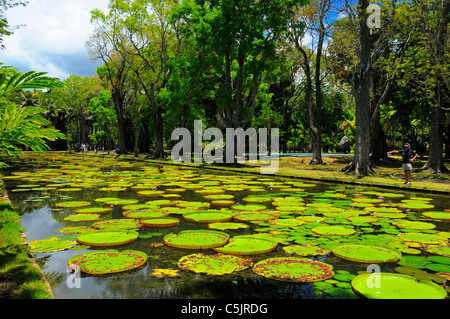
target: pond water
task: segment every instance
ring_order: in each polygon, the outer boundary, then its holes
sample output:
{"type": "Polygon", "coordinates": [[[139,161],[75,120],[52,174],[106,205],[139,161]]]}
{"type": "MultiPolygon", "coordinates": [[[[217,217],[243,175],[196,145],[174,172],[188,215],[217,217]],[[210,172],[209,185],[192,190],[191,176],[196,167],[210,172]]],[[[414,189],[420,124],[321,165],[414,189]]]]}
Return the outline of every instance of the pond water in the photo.
{"type": "MultiPolygon", "coordinates": [[[[140,237],[131,243],[117,246],[97,247],[79,246],[75,249],[50,252],[34,252],[34,256],[50,284],[56,299],[288,299],[339,299],[361,298],[351,290],[350,279],[362,271],[367,271],[369,263],[350,261],[336,256],[329,250],[335,245],[345,243],[376,242],[399,250],[403,255],[427,258],[433,255],[423,250],[421,244],[400,240],[398,234],[413,233],[440,234],[448,246],[450,222],[425,218],[422,214],[427,211],[443,211],[450,208],[448,196],[393,191],[384,189],[326,183],[316,183],[258,175],[239,175],[201,169],[188,169],[175,166],[156,166],[146,163],[82,154],[50,154],[29,156],[26,160],[15,162],[13,170],[5,172],[5,185],[12,202],[23,215],[22,224],[29,242],[43,240],[56,237],[63,240],[76,240],[76,235],[64,235],[60,230],[67,227],[84,226],[89,229],[94,222],[69,221],[65,218],[76,214],[74,209],[58,208],[57,203],[72,201],[87,201],[93,206],[106,207],[95,199],[102,198],[136,199],[140,204],[158,200],[169,200],[171,204],[160,209],[169,208],[170,216],[181,220],[177,226],[165,228],[142,227],[138,230],[140,237]],[[305,216],[322,217],[321,222],[309,222],[295,226],[271,223],[267,221],[229,221],[244,224],[249,228],[219,230],[233,237],[244,235],[260,235],[277,243],[276,249],[269,252],[246,256],[256,262],[275,257],[299,257],[284,250],[288,246],[309,244],[328,249],[326,254],[303,257],[331,265],[338,276],[324,280],[328,284],[288,282],[270,279],[256,274],[251,268],[225,275],[216,276],[180,269],[177,262],[183,257],[194,253],[217,254],[213,249],[196,250],[176,248],[165,244],[164,236],[171,233],[177,234],[186,230],[209,230],[209,224],[185,220],[186,211],[178,203],[206,203],[211,206],[199,210],[223,210],[239,213],[235,208],[211,205],[212,201],[198,190],[216,190],[219,194],[231,195],[235,205],[249,205],[247,198],[257,196],[272,199],[259,205],[267,206],[263,212],[277,212],[280,220],[305,216]],[[147,262],[137,269],[106,275],[75,274],[68,267],[68,259],[83,253],[107,249],[143,251],[148,257],[147,262]],[[423,230],[400,228],[395,222],[400,219],[373,215],[372,207],[398,208],[405,216],[401,219],[436,225],[433,229],[423,230]],[[311,230],[319,225],[342,226],[355,230],[354,234],[342,236],[319,235],[311,230]],[[272,200],[279,197],[296,199],[300,209],[282,208],[272,200]],[[163,191],[159,196],[141,196],[136,185],[150,185],[156,190],[163,191]],[[415,206],[404,208],[397,206],[409,200],[429,204],[432,208],[425,209],[415,206]],[[377,217],[376,221],[348,220],[350,216],[377,217]],[[354,198],[379,199],[381,203],[357,203],[354,198]],[[106,187],[123,187],[115,192],[106,187]],[[167,271],[159,276],[157,270],[167,271]]],[[[430,261],[420,269],[430,274],[448,271],[447,259],[438,263],[430,261]],[[439,264],[438,268],[427,269],[428,264],[439,264]]],[[[111,213],[99,216],[100,220],[125,219],[123,206],[114,205],[111,213]]],[[[398,273],[397,268],[406,264],[397,261],[378,264],[381,272],[398,273]]]]}

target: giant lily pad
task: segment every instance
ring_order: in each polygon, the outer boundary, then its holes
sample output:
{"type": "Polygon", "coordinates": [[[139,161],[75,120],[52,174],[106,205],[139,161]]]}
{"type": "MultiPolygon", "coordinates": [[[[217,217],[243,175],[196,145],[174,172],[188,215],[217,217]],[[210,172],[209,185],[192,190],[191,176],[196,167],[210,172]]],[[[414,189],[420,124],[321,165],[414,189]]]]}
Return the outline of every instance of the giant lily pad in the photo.
{"type": "Polygon", "coordinates": [[[177,226],[180,222],[179,218],[167,217],[165,218],[155,218],[142,220],[141,222],[144,226],[158,228],[166,228],[173,227],[177,226]]]}
{"type": "Polygon", "coordinates": [[[271,279],[288,282],[314,282],[328,279],[334,276],[333,266],[328,264],[304,258],[290,257],[276,257],[260,261],[253,266],[252,271],[259,275],[271,279]]]}
{"type": "Polygon", "coordinates": [[[406,229],[413,229],[422,230],[433,229],[437,226],[435,225],[430,223],[417,221],[401,220],[391,223],[395,226],[406,229]]]}
{"type": "Polygon", "coordinates": [[[91,213],[89,214],[81,214],[71,215],[64,218],[64,220],[69,221],[75,222],[79,222],[96,221],[100,219],[100,215],[96,214],[91,214],[91,213]]]}
{"type": "Polygon", "coordinates": [[[326,236],[346,236],[353,235],[356,231],[353,229],[341,226],[321,226],[313,228],[312,227],[311,231],[316,234],[326,236]]]}
{"type": "Polygon", "coordinates": [[[261,254],[269,252],[275,250],[277,246],[276,242],[252,236],[247,236],[238,236],[231,238],[229,242],[225,245],[221,247],[214,248],[215,252],[237,255],[250,255],[261,254]]]}
{"type": "Polygon", "coordinates": [[[439,244],[446,240],[446,238],[438,235],[433,234],[415,233],[402,233],[397,235],[398,238],[404,241],[409,242],[415,242],[423,244],[439,244]]]}
{"type": "Polygon", "coordinates": [[[447,221],[450,221],[450,212],[443,212],[435,211],[432,211],[428,212],[423,212],[422,215],[424,217],[431,219],[447,221]]]}
{"type": "Polygon", "coordinates": [[[351,283],[354,290],[360,295],[369,299],[443,299],[447,296],[447,292],[443,288],[438,285],[428,281],[417,281],[414,277],[402,274],[388,273],[374,273],[372,274],[362,274],[355,277],[351,283]]]}
{"type": "Polygon", "coordinates": [[[122,245],[130,243],[134,241],[139,237],[139,233],[135,231],[121,230],[109,230],[107,231],[97,231],[84,234],[77,236],[77,241],[82,244],[92,246],[107,246],[122,245]]]}
{"type": "Polygon", "coordinates": [[[232,213],[223,212],[217,211],[219,212],[212,211],[214,212],[204,211],[199,211],[199,212],[184,214],[183,217],[186,221],[191,222],[206,223],[221,222],[225,222],[229,221],[234,218],[232,213]]]}
{"type": "Polygon", "coordinates": [[[99,230],[116,230],[118,229],[123,230],[139,229],[142,225],[140,222],[134,219],[110,219],[112,220],[108,220],[97,222],[93,224],[92,223],[92,227],[99,230]]]}
{"type": "Polygon", "coordinates": [[[393,249],[386,247],[359,243],[351,244],[349,243],[347,244],[338,245],[332,248],[332,251],[335,256],[348,260],[357,262],[370,263],[382,263],[393,262],[397,261],[402,257],[401,253],[393,249]]]}
{"type": "Polygon", "coordinates": [[[229,274],[243,270],[249,268],[254,264],[252,259],[236,256],[221,254],[208,255],[202,254],[193,254],[186,256],[182,257],[178,262],[178,266],[182,269],[191,271],[197,273],[205,273],[211,275],[222,275],[229,274]]]}
{"type": "Polygon", "coordinates": [[[107,214],[111,212],[112,210],[111,208],[103,207],[88,207],[86,208],[81,208],[76,210],[75,212],[78,214],[99,214],[99,215],[103,214],[107,214]]]}
{"type": "Polygon", "coordinates": [[[147,260],[147,255],[143,252],[132,250],[119,251],[115,250],[107,250],[105,251],[99,251],[89,252],[74,256],[67,261],[69,265],[77,264],[82,272],[94,275],[99,275],[122,272],[138,268],[142,266],[147,260]]]}
{"type": "Polygon", "coordinates": [[[243,213],[238,213],[234,215],[233,219],[240,221],[266,221],[275,219],[279,218],[279,215],[274,213],[266,212],[241,212],[243,213]]]}
{"type": "Polygon", "coordinates": [[[160,210],[149,210],[145,209],[147,210],[135,210],[137,211],[132,210],[123,212],[123,216],[127,218],[134,219],[144,219],[157,218],[161,218],[165,217],[169,215],[169,212],[164,211],[160,210]]]}
{"type": "Polygon", "coordinates": [[[79,208],[86,207],[91,205],[91,203],[86,201],[66,201],[68,202],[64,202],[58,203],[57,202],[56,207],[61,208],[79,208]]]}
{"type": "Polygon", "coordinates": [[[164,237],[164,241],[168,246],[177,248],[190,249],[206,249],[218,247],[225,245],[228,241],[230,236],[226,233],[217,231],[207,230],[188,230],[180,232],[179,234],[169,234],[164,237]]]}
{"type": "Polygon", "coordinates": [[[249,225],[243,223],[227,222],[221,222],[217,223],[212,223],[208,224],[208,226],[210,229],[223,230],[230,229],[234,229],[249,228],[249,225]]]}
{"type": "Polygon", "coordinates": [[[64,250],[69,249],[77,244],[75,241],[60,240],[54,239],[50,239],[48,240],[37,240],[29,242],[28,244],[30,247],[32,252],[51,252],[64,250]]]}
{"type": "Polygon", "coordinates": [[[301,256],[311,256],[324,255],[330,252],[328,251],[330,250],[315,245],[305,244],[303,245],[292,245],[283,247],[284,251],[289,254],[293,254],[301,256]]]}
{"type": "Polygon", "coordinates": [[[268,208],[264,205],[254,204],[239,204],[231,206],[232,209],[240,211],[254,211],[254,212],[266,210],[268,208]]]}
{"type": "Polygon", "coordinates": [[[443,256],[450,257],[450,245],[426,245],[422,248],[429,253],[443,256]]]}

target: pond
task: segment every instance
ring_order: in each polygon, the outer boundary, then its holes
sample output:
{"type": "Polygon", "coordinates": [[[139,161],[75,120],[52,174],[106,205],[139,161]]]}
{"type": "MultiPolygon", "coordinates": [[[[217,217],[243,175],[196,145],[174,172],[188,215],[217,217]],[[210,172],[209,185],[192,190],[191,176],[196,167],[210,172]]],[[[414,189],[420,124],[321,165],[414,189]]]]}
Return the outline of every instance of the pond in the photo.
{"type": "MultiPolygon", "coordinates": [[[[23,215],[22,224],[36,260],[41,267],[57,299],[357,299],[372,296],[356,287],[359,278],[376,274],[391,274],[385,285],[404,285],[395,280],[413,279],[414,284],[427,282],[415,289],[420,298],[448,298],[444,283],[450,272],[450,226],[448,209],[450,204],[447,196],[395,191],[385,189],[327,183],[315,183],[263,175],[237,174],[168,165],[152,165],[143,161],[130,161],[97,155],[48,153],[44,155],[28,155],[26,159],[13,163],[13,169],[4,173],[5,186],[14,205],[23,215]],[[131,237],[127,240],[98,237],[112,232],[131,237]],[[95,253],[111,263],[104,267],[91,258],[95,253]],[[112,272],[119,262],[124,271],[112,272]],[[131,257],[135,262],[123,261],[131,257]]],[[[411,290],[407,282],[404,294],[411,290]]]]}

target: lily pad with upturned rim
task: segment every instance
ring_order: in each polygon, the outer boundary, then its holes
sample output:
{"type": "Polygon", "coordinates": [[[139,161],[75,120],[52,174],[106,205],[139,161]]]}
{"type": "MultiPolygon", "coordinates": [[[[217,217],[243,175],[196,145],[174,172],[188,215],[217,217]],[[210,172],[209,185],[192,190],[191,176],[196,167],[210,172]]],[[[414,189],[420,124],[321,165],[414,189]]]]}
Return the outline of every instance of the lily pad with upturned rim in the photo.
{"type": "Polygon", "coordinates": [[[164,237],[164,241],[168,246],[177,248],[186,249],[206,249],[218,247],[225,245],[229,240],[230,236],[226,233],[217,231],[209,230],[188,230],[180,232],[179,234],[169,234],[164,237]]]}
{"type": "Polygon", "coordinates": [[[142,227],[142,225],[138,220],[132,219],[112,219],[110,220],[106,220],[98,222],[92,224],[92,227],[99,230],[118,230],[116,229],[125,230],[137,229],[141,227],[142,227]]]}
{"type": "Polygon", "coordinates": [[[284,251],[289,254],[293,254],[301,256],[311,256],[324,255],[329,253],[330,251],[327,249],[314,245],[306,244],[304,245],[292,245],[283,247],[284,251]]]}
{"type": "Polygon", "coordinates": [[[77,241],[82,244],[92,246],[109,246],[122,245],[130,243],[138,239],[139,233],[135,231],[121,230],[113,230],[109,231],[98,230],[100,231],[91,232],[86,234],[82,234],[77,237],[77,241]]]}
{"type": "Polygon", "coordinates": [[[433,234],[429,234],[413,232],[409,232],[411,233],[402,233],[397,235],[398,238],[404,241],[409,242],[415,242],[423,244],[439,244],[447,240],[445,239],[447,238],[433,234]]]}
{"type": "Polygon", "coordinates": [[[232,213],[222,212],[216,212],[201,211],[193,213],[188,213],[183,215],[184,220],[188,221],[189,222],[206,223],[221,222],[225,222],[229,221],[233,219],[233,215],[232,213]]]}
{"type": "Polygon", "coordinates": [[[238,236],[231,238],[227,244],[220,247],[214,248],[215,252],[237,255],[251,255],[267,253],[275,250],[277,246],[276,242],[252,236],[238,236]]]}
{"type": "Polygon", "coordinates": [[[142,225],[147,227],[162,228],[167,228],[174,227],[178,225],[179,225],[180,221],[178,218],[168,217],[164,217],[166,218],[157,218],[147,219],[141,220],[142,225]]]}
{"type": "Polygon", "coordinates": [[[50,239],[46,240],[37,240],[29,242],[28,244],[30,247],[32,252],[43,252],[41,253],[59,251],[70,249],[78,243],[75,241],[59,240],[55,239],[50,239]]]}
{"type": "Polygon", "coordinates": [[[346,236],[353,235],[356,231],[353,229],[341,226],[319,226],[321,227],[316,227],[311,229],[312,232],[319,235],[328,236],[346,236]]]}
{"type": "Polygon", "coordinates": [[[71,215],[64,218],[64,220],[69,221],[75,222],[79,222],[96,221],[100,219],[100,215],[99,214],[95,214],[89,213],[91,214],[81,214],[71,215]]]}
{"type": "Polygon", "coordinates": [[[56,207],[61,208],[73,208],[71,209],[86,207],[91,205],[91,203],[86,201],[68,201],[66,202],[57,203],[56,206],[56,207]]]}
{"type": "Polygon", "coordinates": [[[74,264],[79,266],[80,271],[93,275],[101,275],[126,271],[138,268],[145,264],[147,260],[147,255],[143,252],[132,250],[121,251],[113,250],[107,250],[105,251],[96,251],[84,253],[73,257],[68,260],[68,264],[70,265],[74,264]]]}
{"type": "Polygon", "coordinates": [[[338,245],[332,248],[332,251],[335,256],[348,260],[357,262],[368,263],[382,263],[395,262],[399,260],[402,256],[402,254],[394,249],[378,245],[366,244],[361,243],[353,244],[346,244],[338,245]]]}
{"type": "Polygon", "coordinates": [[[112,209],[111,208],[103,207],[88,207],[86,208],[81,208],[76,210],[75,212],[78,214],[99,214],[99,215],[111,213],[112,209]]]}
{"type": "Polygon", "coordinates": [[[430,219],[446,221],[450,221],[450,212],[443,212],[435,211],[432,211],[428,212],[424,212],[423,211],[422,216],[430,219]]]}
{"type": "Polygon", "coordinates": [[[443,288],[438,285],[428,281],[417,281],[414,277],[402,274],[388,273],[375,273],[373,274],[364,274],[356,276],[351,283],[355,292],[364,297],[370,299],[443,299],[447,296],[447,292],[443,288]]]}
{"type": "Polygon", "coordinates": [[[197,273],[205,273],[209,275],[222,275],[229,274],[247,269],[253,265],[253,259],[237,256],[222,254],[207,255],[203,254],[193,254],[186,256],[182,257],[178,262],[178,266],[182,269],[191,271],[197,273]]]}
{"type": "Polygon", "coordinates": [[[271,279],[287,282],[313,282],[325,280],[333,277],[334,275],[333,266],[328,264],[304,258],[290,257],[276,257],[260,261],[254,265],[252,269],[256,274],[271,279]]]}

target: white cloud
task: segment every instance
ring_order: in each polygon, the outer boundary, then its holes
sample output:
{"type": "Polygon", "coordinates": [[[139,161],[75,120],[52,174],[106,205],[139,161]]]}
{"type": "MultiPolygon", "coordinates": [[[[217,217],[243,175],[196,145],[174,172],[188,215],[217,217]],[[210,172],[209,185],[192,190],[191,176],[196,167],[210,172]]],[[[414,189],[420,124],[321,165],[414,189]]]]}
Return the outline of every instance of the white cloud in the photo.
{"type": "Polygon", "coordinates": [[[8,22],[12,25],[27,25],[15,31],[14,35],[4,38],[3,42],[6,47],[5,51],[0,51],[0,62],[20,68],[24,72],[30,70],[43,71],[48,72],[50,76],[65,78],[73,73],[77,75],[77,65],[71,65],[71,61],[78,64],[80,75],[93,75],[96,67],[89,61],[85,44],[93,30],[93,26],[90,23],[90,10],[97,8],[107,12],[108,0],[31,0],[26,7],[17,7],[6,11],[8,22]]]}

